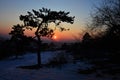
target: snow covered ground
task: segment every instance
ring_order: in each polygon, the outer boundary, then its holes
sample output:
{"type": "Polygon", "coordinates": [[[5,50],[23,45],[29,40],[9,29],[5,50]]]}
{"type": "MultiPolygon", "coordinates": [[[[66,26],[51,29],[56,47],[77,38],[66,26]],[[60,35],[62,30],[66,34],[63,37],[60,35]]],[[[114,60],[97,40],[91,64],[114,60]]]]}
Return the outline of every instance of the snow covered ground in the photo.
{"type": "MultiPolygon", "coordinates": [[[[63,67],[61,68],[50,68],[44,67],[40,69],[36,70],[32,70],[26,69],[17,68],[15,67],[22,66],[32,65],[36,64],[36,54],[30,53],[32,54],[27,54],[22,57],[18,59],[14,59],[10,58],[5,60],[0,61],[0,80],[118,80],[116,79],[115,79],[109,76],[101,77],[96,76],[96,74],[78,74],[77,71],[79,69],[83,69],[89,67],[90,65],[85,63],[81,61],[77,62],[76,64],[70,63],[63,65],[63,67]]],[[[60,51],[53,51],[55,52],[49,51],[45,51],[47,52],[42,52],[42,63],[46,63],[54,56],[58,53],[60,53],[60,51]]]]}

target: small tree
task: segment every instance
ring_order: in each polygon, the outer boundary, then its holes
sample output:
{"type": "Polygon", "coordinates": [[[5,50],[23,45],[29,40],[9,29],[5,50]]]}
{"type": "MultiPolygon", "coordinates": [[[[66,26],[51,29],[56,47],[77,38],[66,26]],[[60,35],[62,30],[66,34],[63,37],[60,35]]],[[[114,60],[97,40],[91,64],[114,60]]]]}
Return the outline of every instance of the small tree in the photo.
{"type": "MultiPolygon", "coordinates": [[[[37,58],[38,66],[41,66],[41,57],[40,53],[41,49],[41,37],[49,37],[51,38],[54,34],[54,30],[49,28],[48,25],[50,23],[55,23],[57,27],[61,22],[65,22],[73,24],[74,20],[74,17],[68,16],[69,12],[59,11],[60,12],[56,11],[51,11],[50,9],[42,8],[43,9],[39,9],[39,11],[33,10],[32,9],[33,13],[32,12],[28,12],[28,15],[22,15],[20,16],[20,20],[24,22],[24,28],[25,26],[27,30],[28,29],[32,30],[34,28],[36,29],[35,33],[35,37],[37,38],[38,49],[37,50],[37,58]]],[[[68,30],[62,27],[59,27],[61,31],[68,30]]]]}
{"type": "Polygon", "coordinates": [[[11,39],[10,42],[12,46],[11,46],[13,49],[16,56],[17,59],[18,55],[21,55],[22,52],[23,54],[24,49],[23,38],[25,38],[24,31],[23,27],[24,29],[24,27],[18,24],[16,25],[15,25],[12,27],[12,31],[8,34],[11,35],[11,39]]]}
{"type": "Polygon", "coordinates": [[[18,23],[16,26],[15,24],[12,28],[12,31],[8,34],[11,35],[12,40],[13,39],[17,39],[22,37],[23,35],[24,37],[24,30],[22,25],[21,27],[18,23]]]}

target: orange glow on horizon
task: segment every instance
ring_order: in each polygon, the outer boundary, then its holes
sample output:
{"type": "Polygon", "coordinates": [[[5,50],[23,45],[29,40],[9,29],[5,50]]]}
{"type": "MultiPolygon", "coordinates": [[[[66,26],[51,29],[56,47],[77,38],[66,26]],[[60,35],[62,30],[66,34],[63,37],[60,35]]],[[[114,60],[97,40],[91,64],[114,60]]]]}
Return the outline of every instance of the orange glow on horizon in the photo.
{"type": "Polygon", "coordinates": [[[11,30],[11,28],[9,27],[7,27],[3,26],[5,27],[0,27],[0,35],[5,35],[6,36],[7,34],[8,36],[11,30]]]}
{"type": "MultiPolygon", "coordinates": [[[[56,34],[52,37],[53,40],[58,41],[67,40],[71,40],[72,39],[73,41],[73,37],[72,33],[77,31],[72,30],[68,31],[62,31],[62,32],[58,30],[57,29],[54,33],[56,34]]],[[[31,36],[35,36],[34,31],[35,33],[35,29],[34,28],[31,32],[31,30],[27,30],[25,31],[25,35],[31,36]]]]}
{"type": "MultiPolygon", "coordinates": [[[[76,29],[78,30],[74,29],[74,27],[71,27],[69,31],[62,31],[62,32],[58,30],[58,29],[54,31],[55,34],[52,38],[52,40],[59,42],[63,42],[61,41],[67,42],[75,40],[74,34],[76,36],[77,35],[79,35],[77,34],[81,31],[80,30],[76,29]]],[[[10,27],[0,27],[0,34],[1,34],[5,35],[10,36],[8,33],[13,29],[10,27]]],[[[36,29],[31,30],[33,31],[29,30],[26,29],[25,31],[25,35],[35,37],[35,33],[36,29]]],[[[83,35],[77,37],[79,37],[79,38],[83,35]]],[[[46,37],[45,41],[47,39],[46,37]]],[[[83,32],[81,32],[81,33],[82,33],[83,32]]],[[[49,41],[49,38],[48,39],[49,41]]],[[[43,40],[44,40],[44,39],[43,38],[43,40]]]]}

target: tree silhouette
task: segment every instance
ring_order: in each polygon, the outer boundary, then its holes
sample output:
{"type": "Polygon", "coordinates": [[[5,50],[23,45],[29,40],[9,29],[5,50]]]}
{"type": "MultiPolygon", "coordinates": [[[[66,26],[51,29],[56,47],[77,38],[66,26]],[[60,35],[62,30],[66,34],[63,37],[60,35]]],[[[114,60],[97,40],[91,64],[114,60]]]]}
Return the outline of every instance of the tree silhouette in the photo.
{"type": "Polygon", "coordinates": [[[92,38],[88,32],[86,32],[83,37],[83,42],[89,42],[92,38]]]}
{"type": "MultiPolygon", "coordinates": [[[[35,37],[37,38],[38,49],[37,50],[37,60],[38,66],[41,66],[41,57],[40,53],[41,49],[41,37],[49,37],[51,38],[54,34],[54,30],[49,28],[48,25],[50,23],[55,23],[56,27],[57,26],[62,22],[65,22],[73,24],[74,20],[74,17],[69,16],[67,15],[71,12],[57,11],[50,11],[52,10],[45,8],[41,8],[43,9],[39,9],[39,11],[37,11],[33,9],[32,12],[28,12],[28,14],[26,15],[20,15],[20,20],[24,22],[24,28],[25,26],[27,30],[28,29],[32,30],[34,28],[36,29],[35,33],[35,37]]],[[[64,28],[59,26],[59,28],[61,31],[68,30],[64,28]]]]}
{"type": "Polygon", "coordinates": [[[92,14],[93,25],[96,27],[98,27],[107,26],[108,28],[108,33],[112,34],[110,35],[119,36],[120,38],[120,0],[105,0],[103,3],[103,5],[101,5],[98,7],[96,7],[96,10],[94,14],[92,14]]]}
{"type": "Polygon", "coordinates": [[[11,28],[14,29],[8,34],[11,35],[12,39],[17,39],[22,37],[23,35],[24,37],[24,31],[26,30],[22,29],[25,27],[19,25],[20,24],[15,25],[11,28]]]}
{"type": "Polygon", "coordinates": [[[12,31],[8,34],[11,35],[11,41],[10,39],[11,44],[14,49],[14,53],[16,56],[17,59],[18,55],[21,55],[22,52],[23,54],[24,49],[23,38],[25,38],[24,31],[26,30],[23,29],[24,27],[18,24],[16,26],[15,24],[12,28],[12,31]]]}
{"type": "Polygon", "coordinates": [[[120,0],[103,0],[102,4],[99,4],[101,5],[95,7],[95,9],[92,14],[91,17],[92,15],[92,20],[90,28],[91,26],[95,32],[99,32],[95,29],[101,29],[105,31],[102,32],[101,30],[102,34],[102,37],[101,34],[97,34],[97,38],[96,36],[92,41],[92,55],[91,59],[93,59],[92,64],[93,62],[96,66],[96,68],[98,67],[105,70],[105,68],[107,72],[108,70],[108,73],[113,73],[111,74],[117,73],[120,69],[116,69],[116,67],[120,67],[119,66],[120,63],[118,62],[120,58],[119,59],[120,55],[119,57],[120,49],[120,0]],[[105,60],[103,59],[107,59],[107,61],[105,60]],[[117,65],[117,66],[113,66],[113,65],[117,65]],[[98,58],[99,60],[96,59],[98,58]],[[107,67],[109,66],[110,68],[107,67]],[[113,69],[112,71],[110,70],[113,69]],[[107,55],[106,53],[107,51],[107,55]],[[93,52],[94,51],[96,52],[93,52]],[[101,53],[98,53],[99,52],[101,53]]]}
{"type": "Polygon", "coordinates": [[[116,50],[118,45],[119,47],[120,43],[119,41],[120,39],[120,0],[105,0],[100,6],[96,6],[96,8],[93,14],[92,15],[92,26],[94,27],[93,29],[97,28],[101,28],[102,30],[102,27],[106,27],[107,28],[104,35],[104,40],[107,46],[108,44],[109,48],[111,45],[111,48],[116,48],[116,50]]]}

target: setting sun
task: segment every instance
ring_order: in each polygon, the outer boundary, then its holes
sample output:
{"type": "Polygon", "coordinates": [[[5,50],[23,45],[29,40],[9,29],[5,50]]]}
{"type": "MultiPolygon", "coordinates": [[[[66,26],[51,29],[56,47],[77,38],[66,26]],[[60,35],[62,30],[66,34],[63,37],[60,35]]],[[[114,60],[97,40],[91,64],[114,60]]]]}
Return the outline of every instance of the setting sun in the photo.
{"type": "Polygon", "coordinates": [[[53,40],[54,38],[56,41],[57,37],[58,36],[53,36],[53,40]]]}

